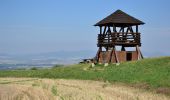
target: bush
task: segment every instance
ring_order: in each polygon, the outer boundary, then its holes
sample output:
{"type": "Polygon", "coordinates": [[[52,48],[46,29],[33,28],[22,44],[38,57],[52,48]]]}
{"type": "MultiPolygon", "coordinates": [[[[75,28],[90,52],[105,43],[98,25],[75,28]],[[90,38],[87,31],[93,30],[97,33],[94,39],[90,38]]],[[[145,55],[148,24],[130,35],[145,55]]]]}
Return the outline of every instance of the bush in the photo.
{"type": "Polygon", "coordinates": [[[38,68],[34,67],[32,67],[31,70],[38,70],[38,68]]]}
{"type": "Polygon", "coordinates": [[[63,65],[58,64],[54,66],[51,68],[56,68],[64,66],[65,65],[63,65]]]}

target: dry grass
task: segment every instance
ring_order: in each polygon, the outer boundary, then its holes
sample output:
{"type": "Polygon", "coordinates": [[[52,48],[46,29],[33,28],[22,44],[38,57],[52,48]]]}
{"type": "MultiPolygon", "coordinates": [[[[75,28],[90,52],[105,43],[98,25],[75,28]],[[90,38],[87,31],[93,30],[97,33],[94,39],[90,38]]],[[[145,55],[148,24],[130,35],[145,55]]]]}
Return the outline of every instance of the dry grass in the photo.
{"type": "Polygon", "coordinates": [[[59,79],[55,80],[49,79],[45,79],[25,78],[0,78],[0,100],[169,100],[170,98],[164,95],[160,94],[158,94],[139,89],[118,84],[113,84],[101,82],[94,81],[80,80],[69,80],[59,79]]]}

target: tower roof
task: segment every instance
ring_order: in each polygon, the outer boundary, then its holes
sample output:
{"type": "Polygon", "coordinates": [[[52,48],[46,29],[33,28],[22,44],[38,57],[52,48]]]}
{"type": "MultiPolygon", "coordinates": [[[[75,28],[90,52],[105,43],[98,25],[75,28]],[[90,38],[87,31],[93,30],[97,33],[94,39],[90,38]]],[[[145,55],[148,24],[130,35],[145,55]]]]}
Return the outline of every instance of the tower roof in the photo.
{"type": "Polygon", "coordinates": [[[107,17],[95,24],[94,26],[98,26],[113,25],[114,24],[116,26],[121,26],[136,25],[140,25],[145,24],[145,23],[131,16],[120,10],[117,10],[117,11],[113,13],[107,17]]]}

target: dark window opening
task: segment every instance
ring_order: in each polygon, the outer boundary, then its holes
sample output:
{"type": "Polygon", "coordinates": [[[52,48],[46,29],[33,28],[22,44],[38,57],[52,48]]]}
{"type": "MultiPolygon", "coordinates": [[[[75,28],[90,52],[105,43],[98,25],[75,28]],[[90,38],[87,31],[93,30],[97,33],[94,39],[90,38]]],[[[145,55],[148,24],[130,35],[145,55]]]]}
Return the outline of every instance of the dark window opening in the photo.
{"type": "Polygon", "coordinates": [[[126,60],[129,61],[133,60],[132,59],[132,53],[130,52],[128,52],[126,56],[126,60]]]}

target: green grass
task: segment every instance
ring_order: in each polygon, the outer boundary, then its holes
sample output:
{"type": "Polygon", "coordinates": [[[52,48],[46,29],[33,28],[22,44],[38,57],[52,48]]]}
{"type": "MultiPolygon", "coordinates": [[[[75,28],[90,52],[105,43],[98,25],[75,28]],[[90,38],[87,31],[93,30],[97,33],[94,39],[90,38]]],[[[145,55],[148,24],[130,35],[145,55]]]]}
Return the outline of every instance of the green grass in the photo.
{"type": "Polygon", "coordinates": [[[56,78],[73,79],[92,80],[106,81],[113,82],[118,82],[132,84],[147,84],[151,88],[167,87],[170,88],[170,57],[162,57],[158,58],[150,58],[138,61],[128,62],[123,63],[118,66],[111,64],[109,66],[105,67],[101,65],[97,65],[93,68],[90,67],[90,64],[81,64],[73,65],[66,67],[58,67],[50,69],[27,70],[18,70],[4,71],[0,71],[0,77],[26,77],[45,78],[56,78]]]}
{"type": "Polygon", "coordinates": [[[51,90],[52,94],[56,96],[57,94],[57,87],[56,86],[52,86],[51,90]]]}

